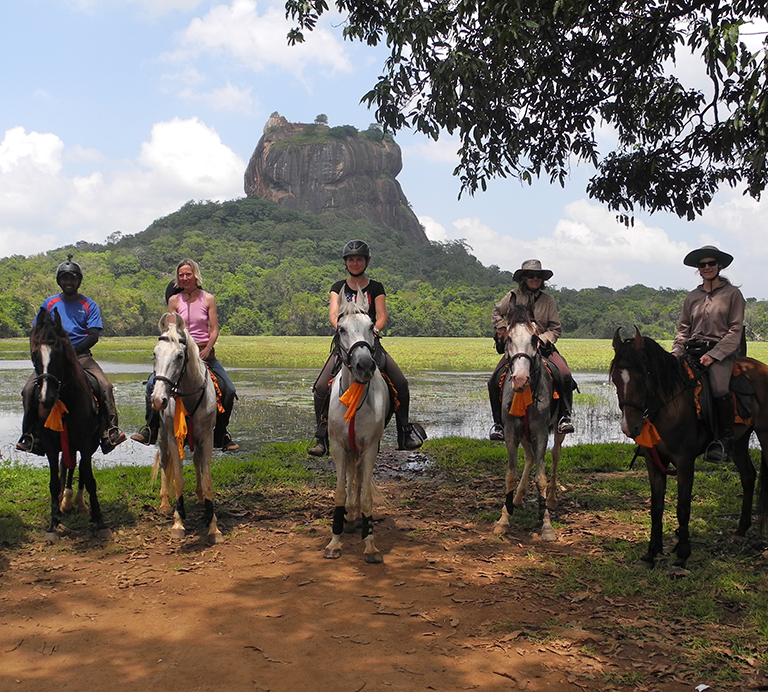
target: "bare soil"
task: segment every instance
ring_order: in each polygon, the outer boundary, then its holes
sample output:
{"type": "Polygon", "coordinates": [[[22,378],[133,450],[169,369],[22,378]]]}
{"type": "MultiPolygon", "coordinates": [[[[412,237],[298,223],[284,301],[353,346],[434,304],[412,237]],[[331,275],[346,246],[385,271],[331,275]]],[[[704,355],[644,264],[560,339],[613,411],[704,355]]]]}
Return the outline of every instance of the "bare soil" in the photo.
{"type": "MultiPolygon", "coordinates": [[[[458,690],[508,691],[655,690],[662,692],[690,692],[700,681],[682,662],[673,626],[649,621],[647,605],[628,598],[606,597],[588,585],[564,598],[552,596],[557,575],[546,567],[566,555],[584,555],[595,549],[595,538],[620,536],[628,529],[567,506],[567,522],[556,543],[546,543],[519,526],[502,539],[492,534],[492,523],[459,518],[501,505],[483,484],[453,489],[430,477],[401,471],[391,450],[380,459],[378,483],[383,498],[376,516],[376,542],[386,561],[381,565],[366,565],[360,534],[346,536],[340,560],[323,560],[323,549],[330,537],[331,492],[324,490],[284,491],[220,502],[216,509],[225,542],[211,547],[195,532],[179,543],[169,540],[170,521],[150,508],[138,526],[116,527],[112,541],[97,542],[79,516],[66,520],[70,528],[56,545],[37,544],[0,556],[0,689],[17,691],[76,690],[146,692],[174,689],[217,691],[328,692],[458,690]]],[[[196,510],[187,526],[202,530],[196,510]]],[[[760,689],[760,681],[750,678],[745,688],[760,689]]]]}

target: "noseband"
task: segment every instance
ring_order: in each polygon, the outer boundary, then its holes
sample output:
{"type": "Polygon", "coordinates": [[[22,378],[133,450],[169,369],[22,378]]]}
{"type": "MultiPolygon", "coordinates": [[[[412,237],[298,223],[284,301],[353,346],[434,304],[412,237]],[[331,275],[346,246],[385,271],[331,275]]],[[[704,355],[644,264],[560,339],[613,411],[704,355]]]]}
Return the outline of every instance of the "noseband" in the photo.
{"type": "Polygon", "coordinates": [[[339,348],[343,364],[348,367],[351,367],[351,358],[355,349],[360,348],[366,348],[373,357],[374,347],[365,340],[360,340],[355,342],[346,350],[339,342],[339,348]]]}

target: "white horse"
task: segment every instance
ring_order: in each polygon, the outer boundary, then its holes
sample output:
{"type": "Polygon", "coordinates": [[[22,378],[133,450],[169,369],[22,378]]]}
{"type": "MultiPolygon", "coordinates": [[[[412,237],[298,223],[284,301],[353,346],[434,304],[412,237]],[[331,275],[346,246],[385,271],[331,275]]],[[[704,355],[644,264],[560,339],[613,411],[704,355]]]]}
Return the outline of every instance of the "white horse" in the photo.
{"type": "Polygon", "coordinates": [[[510,517],[515,508],[522,509],[524,497],[528,487],[531,469],[535,462],[535,480],[538,492],[539,517],[542,522],[541,539],[549,541],[557,540],[548,512],[557,507],[556,476],[564,434],[556,431],[557,407],[553,405],[554,382],[538,351],[538,336],[529,307],[515,306],[508,316],[509,325],[506,336],[506,351],[509,361],[502,392],[502,404],[504,436],[508,457],[508,468],[506,476],[506,494],[501,516],[494,528],[494,533],[500,534],[508,532],[510,517]],[[546,475],[545,458],[550,431],[554,433],[552,452],[552,474],[548,484],[546,475]],[[517,484],[518,446],[523,445],[525,463],[522,475],[517,484]]]}
{"type": "Polygon", "coordinates": [[[373,358],[374,343],[373,324],[368,313],[369,303],[363,291],[358,291],[355,301],[348,301],[343,290],[339,297],[337,336],[343,364],[331,387],[328,424],[331,449],[337,476],[332,533],[332,538],[325,550],[324,557],[334,559],[341,556],[341,538],[346,524],[353,526],[361,518],[363,538],[365,543],[364,555],[367,563],[382,563],[383,558],[374,544],[373,523],[374,486],[373,471],[388,412],[389,402],[388,387],[373,358]]]}
{"type": "Polygon", "coordinates": [[[161,476],[160,511],[169,513],[171,509],[168,499],[168,489],[172,487],[176,498],[173,510],[174,523],[171,530],[171,537],[177,539],[186,537],[183,521],[186,517],[184,506],[183,446],[186,441],[192,451],[196,475],[196,491],[198,504],[204,504],[204,516],[208,531],[207,538],[210,543],[222,542],[222,535],[218,528],[213,505],[213,488],[211,476],[211,461],[213,445],[213,433],[217,410],[216,391],[208,369],[200,357],[198,348],[188,331],[181,316],[175,313],[167,313],[160,318],[159,326],[161,334],[154,350],[154,384],[151,395],[151,406],[160,413],[161,424],[158,439],[161,476]]]}

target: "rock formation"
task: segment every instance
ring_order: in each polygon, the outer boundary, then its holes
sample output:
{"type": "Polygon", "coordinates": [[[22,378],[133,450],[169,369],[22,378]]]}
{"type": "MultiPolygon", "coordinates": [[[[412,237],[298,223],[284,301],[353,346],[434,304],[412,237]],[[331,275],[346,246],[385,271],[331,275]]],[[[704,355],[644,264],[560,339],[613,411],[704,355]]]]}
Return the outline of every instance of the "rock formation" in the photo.
{"type": "Polygon", "coordinates": [[[275,112],[270,119],[245,171],[245,191],[247,196],[268,199],[295,209],[317,214],[327,210],[341,212],[353,218],[363,218],[376,225],[399,229],[407,242],[427,245],[428,240],[396,178],[402,167],[401,149],[393,140],[374,128],[363,133],[350,126],[331,128],[323,124],[292,124],[275,112]]]}

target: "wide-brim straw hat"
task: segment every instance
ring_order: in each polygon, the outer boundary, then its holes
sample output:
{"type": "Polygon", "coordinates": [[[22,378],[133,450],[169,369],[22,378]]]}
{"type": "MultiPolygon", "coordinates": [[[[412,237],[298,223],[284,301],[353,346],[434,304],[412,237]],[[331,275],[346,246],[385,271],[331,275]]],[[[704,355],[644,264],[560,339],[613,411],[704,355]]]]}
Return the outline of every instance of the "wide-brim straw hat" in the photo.
{"type": "Polygon", "coordinates": [[[692,251],[687,254],[683,261],[684,265],[698,268],[699,263],[702,259],[710,257],[716,260],[722,269],[729,266],[733,260],[733,256],[720,250],[716,246],[706,245],[692,251]]]}
{"type": "Polygon", "coordinates": [[[553,276],[553,272],[547,269],[543,269],[540,260],[536,259],[531,259],[523,262],[520,269],[516,270],[512,277],[514,282],[521,283],[523,274],[530,271],[533,272],[538,272],[542,274],[542,279],[545,281],[549,279],[553,276]]]}

